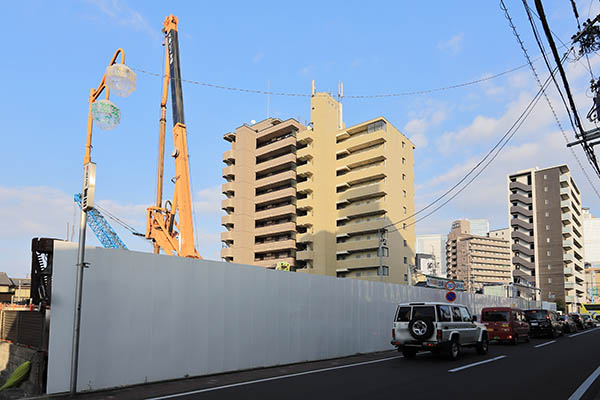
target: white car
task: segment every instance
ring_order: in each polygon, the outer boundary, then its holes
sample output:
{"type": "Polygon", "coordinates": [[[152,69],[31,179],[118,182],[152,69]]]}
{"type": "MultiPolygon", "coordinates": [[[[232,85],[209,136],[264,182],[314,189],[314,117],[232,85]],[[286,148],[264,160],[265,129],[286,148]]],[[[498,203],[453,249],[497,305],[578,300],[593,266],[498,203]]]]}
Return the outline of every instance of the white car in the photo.
{"type": "Polygon", "coordinates": [[[413,358],[419,350],[428,350],[436,354],[447,351],[451,360],[458,360],[462,348],[469,347],[475,347],[479,355],[488,353],[489,338],[485,325],[476,322],[476,317],[473,317],[466,306],[457,304],[427,302],[399,304],[394,318],[391,343],[407,358],[413,358]]]}

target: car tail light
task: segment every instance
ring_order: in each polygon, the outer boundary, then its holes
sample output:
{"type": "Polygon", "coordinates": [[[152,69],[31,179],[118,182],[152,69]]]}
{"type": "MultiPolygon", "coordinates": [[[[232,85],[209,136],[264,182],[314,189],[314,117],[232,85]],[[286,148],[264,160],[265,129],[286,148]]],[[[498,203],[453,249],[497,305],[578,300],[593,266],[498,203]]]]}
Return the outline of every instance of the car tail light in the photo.
{"type": "Polygon", "coordinates": [[[392,337],[395,341],[396,338],[395,331],[395,329],[392,329],[392,337]]]}
{"type": "Polygon", "coordinates": [[[437,337],[438,341],[441,341],[442,339],[442,330],[439,330],[438,328],[437,333],[437,337]]]}
{"type": "Polygon", "coordinates": [[[546,318],[548,320],[550,320],[550,315],[547,315],[546,318]]]}

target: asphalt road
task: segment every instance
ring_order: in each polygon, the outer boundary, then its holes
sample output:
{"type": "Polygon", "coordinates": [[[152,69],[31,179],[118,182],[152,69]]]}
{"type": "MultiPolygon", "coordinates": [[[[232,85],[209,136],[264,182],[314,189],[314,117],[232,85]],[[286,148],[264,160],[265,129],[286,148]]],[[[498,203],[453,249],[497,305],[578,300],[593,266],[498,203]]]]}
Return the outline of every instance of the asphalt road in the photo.
{"type": "Polygon", "coordinates": [[[477,355],[474,349],[464,349],[460,359],[452,362],[443,357],[435,357],[429,353],[424,353],[411,360],[405,359],[398,352],[388,352],[292,366],[272,368],[140,386],[113,391],[77,396],[88,399],[105,398],[187,399],[309,399],[388,399],[408,396],[412,399],[523,399],[600,399],[600,327],[555,339],[532,339],[530,343],[517,345],[491,344],[489,353],[484,356],[477,355]]]}

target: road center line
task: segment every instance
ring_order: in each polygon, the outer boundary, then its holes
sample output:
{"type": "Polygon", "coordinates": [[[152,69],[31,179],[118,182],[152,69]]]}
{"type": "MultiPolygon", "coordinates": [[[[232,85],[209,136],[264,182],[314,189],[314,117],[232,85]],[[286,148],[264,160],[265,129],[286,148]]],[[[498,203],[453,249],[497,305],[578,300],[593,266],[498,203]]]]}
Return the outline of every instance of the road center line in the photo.
{"type": "Polygon", "coordinates": [[[226,385],[191,391],[187,392],[148,398],[145,400],[159,400],[168,399],[212,391],[247,385],[264,382],[282,379],[299,376],[317,373],[334,370],[353,367],[370,364],[396,359],[404,357],[402,355],[380,359],[332,367],[325,368],[278,376],[242,382],[226,385]]]}
{"type": "Polygon", "coordinates": [[[465,365],[463,366],[448,370],[448,372],[452,373],[455,372],[469,368],[480,365],[495,361],[502,359],[506,357],[506,355],[502,355],[497,357],[490,359],[474,363],[465,365]]]}
{"type": "Polygon", "coordinates": [[[553,340],[551,341],[539,344],[533,347],[536,348],[542,347],[553,343],[556,343],[556,340],[553,340]]]}
{"type": "Polygon", "coordinates": [[[593,332],[599,329],[600,328],[593,328],[593,329],[586,331],[569,335],[569,337],[574,337],[585,334],[593,332]]]}
{"type": "Polygon", "coordinates": [[[579,387],[569,398],[568,400],[579,400],[585,393],[593,383],[600,375],[600,367],[598,367],[579,387]]]}

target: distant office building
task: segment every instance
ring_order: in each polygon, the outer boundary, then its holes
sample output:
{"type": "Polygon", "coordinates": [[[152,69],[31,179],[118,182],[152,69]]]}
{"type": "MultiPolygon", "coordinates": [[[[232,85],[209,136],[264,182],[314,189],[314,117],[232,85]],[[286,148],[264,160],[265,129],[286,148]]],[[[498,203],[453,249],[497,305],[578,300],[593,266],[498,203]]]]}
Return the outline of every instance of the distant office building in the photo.
{"type": "Polygon", "coordinates": [[[446,264],[445,249],[447,236],[440,234],[425,234],[416,236],[416,250],[417,254],[427,254],[433,257],[433,262],[436,266],[435,271],[435,276],[440,277],[446,277],[446,264]]]}
{"type": "Polygon", "coordinates": [[[541,288],[541,300],[553,302],[560,300],[564,301],[568,311],[578,311],[579,306],[584,299],[584,251],[582,214],[580,192],[571,176],[567,164],[543,169],[528,169],[508,176],[509,224],[511,230],[513,275],[515,283],[541,288]]]}
{"type": "Polygon", "coordinates": [[[488,236],[489,232],[490,232],[489,225],[489,221],[486,219],[466,219],[469,223],[470,229],[470,234],[478,236],[488,236]]]}
{"type": "Polygon", "coordinates": [[[493,230],[489,232],[489,237],[493,238],[502,239],[507,241],[510,242],[511,238],[510,228],[505,228],[503,229],[493,230]]]}
{"type": "MultiPolygon", "coordinates": [[[[414,145],[382,116],[348,127],[342,122],[342,105],[326,93],[313,93],[311,100],[311,122],[307,128],[293,119],[283,121],[273,117],[252,125],[244,125],[223,137],[233,145],[222,157],[225,162],[223,191],[227,196],[222,206],[227,213],[222,222],[227,229],[221,236],[224,247],[221,254],[226,261],[269,267],[281,261],[289,263],[300,272],[364,279],[379,280],[378,231],[384,227],[408,217],[414,213],[414,145]]],[[[415,261],[415,244],[414,226],[405,223],[388,229],[385,239],[385,252],[383,258],[383,281],[408,284],[409,265],[415,261]]]]}
{"type": "Polygon", "coordinates": [[[590,212],[589,208],[582,208],[584,239],[585,283],[585,295],[587,302],[600,302],[600,219],[593,216],[590,212]]]}
{"type": "Polygon", "coordinates": [[[485,236],[471,235],[469,227],[470,223],[466,220],[453,221],[451,232],[448,235],[446,247],[447,270],[448,278],[464,280],[467,292],[475,292],[488,285],[506,284],[511,282],[510,247],[508,241],[502,239],[492,238],[485,236]]]}
{"type": "Polygon", "coordinates": [[[415,264],[417,272],[418,272],[424,275],[439,277],[441,272],[440,266],[440,262],[433,255],[429,254],[417,253],[416,256],[416,260],[415,264]]]}

